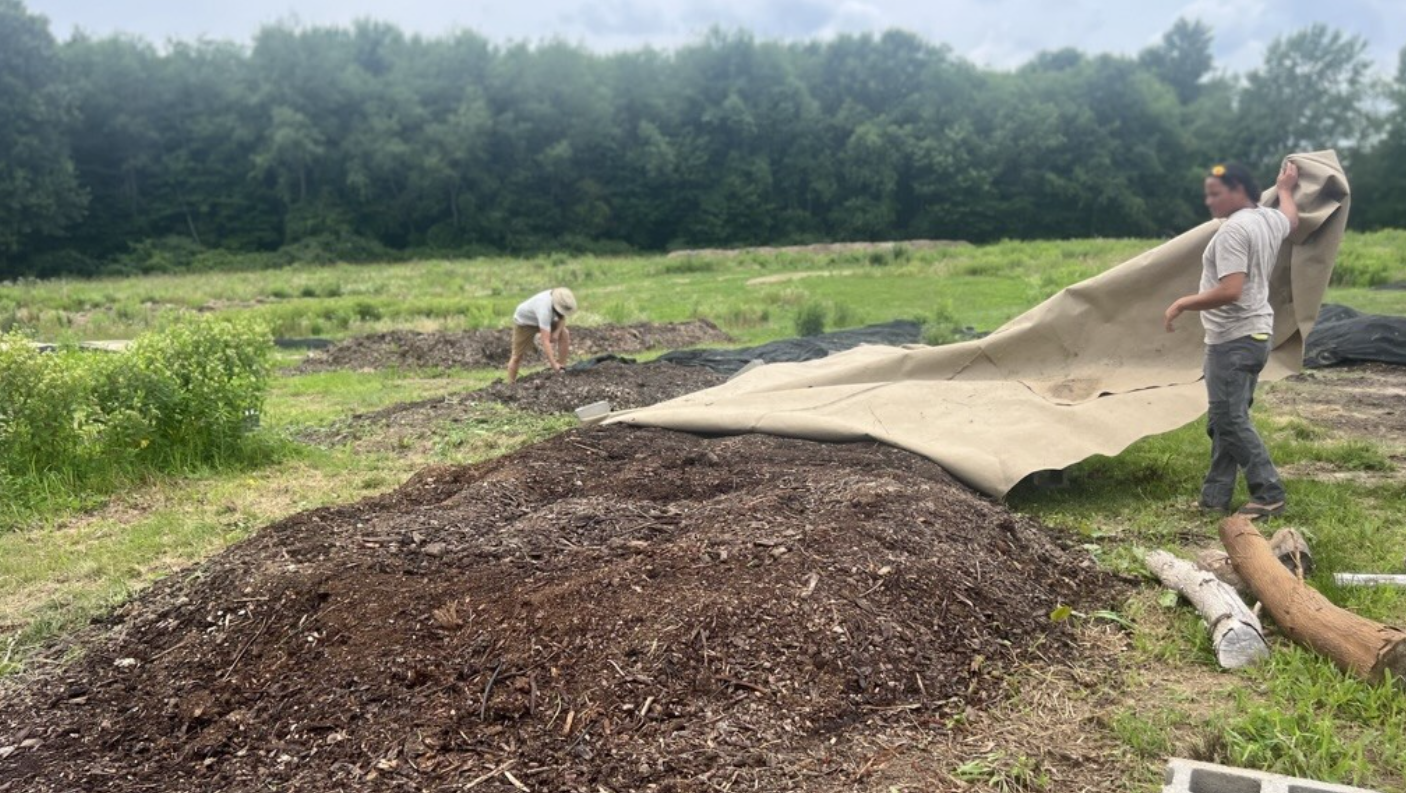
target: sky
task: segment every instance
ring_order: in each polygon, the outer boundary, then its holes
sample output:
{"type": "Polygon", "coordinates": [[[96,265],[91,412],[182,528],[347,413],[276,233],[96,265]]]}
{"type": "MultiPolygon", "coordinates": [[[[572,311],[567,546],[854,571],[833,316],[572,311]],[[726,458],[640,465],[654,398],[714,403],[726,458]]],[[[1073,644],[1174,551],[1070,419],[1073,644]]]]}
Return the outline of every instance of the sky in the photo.
{"type": "Polygon", "coordinates": [[[457,0],[21,0],[32,12],[48,17],[55,36],[66,39],[76,29],[98,37],[116,33],[134,34],[154,42],[208,38],[248,42],[263,24],[291,20],[307,26],[346,25],[364,17],[393,23],[406,32],[435,36],[469,28],[496,42],[561,39],[604,52],[644,47],[671,48],[697,40],[712,26],[748,30],[761,38],[787,41],[825,39],[838,34],[903,29],[948,46],[977,65],[1000,69],[1016,68],[1038,52],[1071,46],[1089,53],[1134,53],[1157,41],[1179,17],[1202,20],[1213,28],[1216,67],[1238,73],[1260,65],[1265,47],[1276,37],[1321,22],[1368,40],[1368,54],[1386,76],[1395,75],[1399,50],[1406,44],[1406,0],[988,0],[457,0]]]}

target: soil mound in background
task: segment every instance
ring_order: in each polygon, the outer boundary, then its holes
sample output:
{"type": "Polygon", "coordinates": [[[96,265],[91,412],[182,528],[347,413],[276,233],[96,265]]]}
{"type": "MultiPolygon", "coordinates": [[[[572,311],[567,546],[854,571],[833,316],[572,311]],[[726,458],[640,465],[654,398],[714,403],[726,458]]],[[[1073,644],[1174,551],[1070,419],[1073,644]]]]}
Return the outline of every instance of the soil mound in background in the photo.
{"type": "MultiPolygon", "coordinates": [[[[511,334],[507,328],[448,333],[423,333],[411,331],[394,331],[349,338],[325,350],[314,352],[292,370],[298,374],[340,369],[425,368],[479,368],[506,365],[510,355],[511,334]]],[[[571,353],[573,358],[588,357],[601,354],[639,352],[652,349],[677,349],[701,344],[726,342],[731,339],[709,320],[700,319],[676,324],[641,324],[625,326],[571,327],[571,353]]]]}
{"type": "Polygon", "coordinates": [[[546,371],[520,378],[515,388],[500,381],[478,390],[396,405],[343,419],[326,427],[305,431],[299,439],[325,447],[351,443],[366,451],[401,450],[435,444],[453,425],[479,421],[482,413],[474,408],[483,402],[494,402],[541,414],[568,413],[581,406],[605,400],[616,410],[647,406],[722,383],[727,378],[702,367],[690,367],[661,363],[631,364],[620,361],[608,361],[586,368],[571,368],[559,374],[546,371]]]}
{"type": "Polygon", "coordinates": [[[562,413],[598,401],[609,401],[613,410],[648,406],[726,382],[726,376],[706,369],[663,363],[632,364],[620,361],[607,361],[588,368],[565,371],[561,373],[539,372],[530,377],[520,379],[516,386],[509,386],[504,382],[494,383],[474,395],[537,413],[562,413]]]}
{"type": "Polygon", "coordinates": [[[1071,629],[1048,616],[1059,603],[1090,608],[1118,595],[1082,552],[1061,547],[1040,526],[970,492],[930,461],[878,444],[833,445],[755,435],[711,440],[673,432],[610,427],[575,431],[486,464],[425,470],[395,492],[362,503],[308,512],[274,524],[192,572],[160,581],[113,616],[111,628],[60,672],[12,689],[0,719],[0,746],[18,746],[0,761],[0,790],[514,790],[570,791],[847,790],[874,763],[873,736],[933,736],[949,718],[1000,694],[1002,672],[1024,659],[1067,659],[1074,651],[1071,629]]]}

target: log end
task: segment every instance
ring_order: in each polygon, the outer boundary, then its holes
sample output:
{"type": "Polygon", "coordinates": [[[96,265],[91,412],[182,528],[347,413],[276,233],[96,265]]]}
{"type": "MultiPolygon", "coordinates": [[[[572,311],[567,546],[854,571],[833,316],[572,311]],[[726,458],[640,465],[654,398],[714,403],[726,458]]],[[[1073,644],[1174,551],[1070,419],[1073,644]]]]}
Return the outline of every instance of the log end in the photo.
{"type": "Polygon", "coordinates": [[[1263,636],[1252,628],[1245,625],[1237,625],[1226,631],[1216,646],[1217,660],[1221,667],[1228,669],[1236,669],[1248,667],[1268,658],[1270,654],[1270,650],[1263,636]]]}
{"type": "Polygon", "coordinates": [[[1402,691],[1406,691],[1406,640],[1396,642],[1380,655],[1377,662],[1372,668],[1370,678],[1374,682],[1382,682],[1389,670],[1397,687],[1402,691]]]}

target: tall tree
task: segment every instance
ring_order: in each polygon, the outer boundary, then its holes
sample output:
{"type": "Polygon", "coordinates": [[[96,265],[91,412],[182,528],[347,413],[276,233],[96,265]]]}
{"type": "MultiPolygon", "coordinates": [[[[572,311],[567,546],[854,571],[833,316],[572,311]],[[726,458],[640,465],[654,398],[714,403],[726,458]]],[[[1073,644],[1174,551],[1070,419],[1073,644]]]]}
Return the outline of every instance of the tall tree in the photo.
{"type": "Polygon", "coordinates": [[[1390,87],[1389,96],[1394,109],[1388,117],[1386,134],[1380,142],[1353,160],[1355,166],[1351,172],[1354,195],[1354,204],[1350,219],[1354,226],[1361,228],[1400,227],[1406,224],[1406,46],[1399,53],[1398,67],[1395,81],[1390,87]]]}
{"type": "Polygon", "coordinates": [[[38,235],[57,235],[82,216],[86,198],[78,183],[69,150],[69,134],[74,111],[56,45],[45,18],[29,14],[19,0],[0,0],[0,119],[0,275],[12,274],[16,254],[38,235]]]}
{"type": "Polygon", "coordinates": [[[1139,56],[1140,63],[1160,79],[1172,87],[1183,104],[1190,104],[1200,95],[1203,81],[1211,71],[1214,63],[1211,48],[1213,38],[1211,29],[1201,21],[1191,21],[1180,17],[1172,28],[1165,33],[1160,43],[1144,50],[1139,56]]]}
{"type": "Polygon", "coordinates": [[[1239,103],[1235,128],[1238,157],[1266,174],[1275,170],[1282,156],[1297,150],[1352,147],[1370,133],[1375,84],[1370,60],[1365,54],[1367,43],[1361,36],[1350,36],[1320,23],[1273,41],[1267,49],[1263,66],[1249,73],[1239,103]]]}

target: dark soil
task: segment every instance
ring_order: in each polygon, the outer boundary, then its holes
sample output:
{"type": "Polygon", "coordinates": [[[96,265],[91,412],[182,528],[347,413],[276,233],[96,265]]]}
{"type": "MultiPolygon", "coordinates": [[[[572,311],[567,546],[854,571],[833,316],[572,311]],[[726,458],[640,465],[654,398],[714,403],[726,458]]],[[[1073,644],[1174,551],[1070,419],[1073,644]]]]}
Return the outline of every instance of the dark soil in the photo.
{"type": "Polygon", "coordinates": [[[509,386],[504,382],[496,383],[476,393],[480,397],[537,413],[562,413],[598,401],[609,401],[613,410],[648,406],[726,382],[726,376],[698,367],[688,367],[665,363],[630,364],[612,361],[582,370],[569,370],[558,374],[547,371],[520,380],[516,386],[509,386]]]}
{"type": "Polygon", "coordinates": [[[1406,368],[1378,362],[1305,371],[1268,387],[1265,396],[1266,403],[1329,429],[1339,436],[1391,443],[1406,438],[1406,368]]]}
{"type": "Polygon", "coordinates": [[[489,463],[424,471],[395,492],[357,504],[308,512],[274,524],[191,572],[160,581],[115,614],[78,659],[41,678],[10,684],[0,722],[1,791],[517,790],[558,791],[849,790],[876,765],[870,739],[930,740],[954,716],[988,704],[1002,691],[1002,674],[1027,661],[1069,662],[1077,650],[1072,629],[1048,615],[1061,602],[1085,609],[1115,602],[1122,593],[1079,550],[1066,550],[1037,524],[975,495],[927,460],[875,443],[834,445],[762,436],[708,439],[673,432],[610,427],[572,432],[489,463]]]}
{"type": "Polygon", "coordinates": [[[605,400],[616,410],[647,406],[719,384],[727,378],[703,368],[679,366],[665,363],[630,364],[612,361],[586,369],[565,371],[558,374],[547,371],[520,378],[514,388],[500,381],[479,390],[408,403],[395,404],[379,410],[352,416],[329,426],[307,431],[299,439],[325,447],[353,443],[364,451],[408,450],[434,445],[452,425],[482,421],[483,415],[477,407],[486,402],[498,403],[541,414],[568,413],[582,406],[605,400]]]}
{"type": "MultiPolygon", "coordinates": [[[[510,354],[511,333],[508,328],[448,333],[422,333],[411,331],[395,331],[350,338],[322,351],[311,353],[293,372],[308,373],[340,369],[367,370],[390,368],[418,369],[423,368],[481,368],[506,365],[510,354]]],[[[676,349],[705,344],[726,342],[731,339],[707,319],[675,324],[642,324],[626,326],[571,327],[571,353],[574,359],[609,353],[627,353],[658,349],[676,349]]],[[[526,365],[535,365],[538,360],[529,360],[526,365]]]]}

